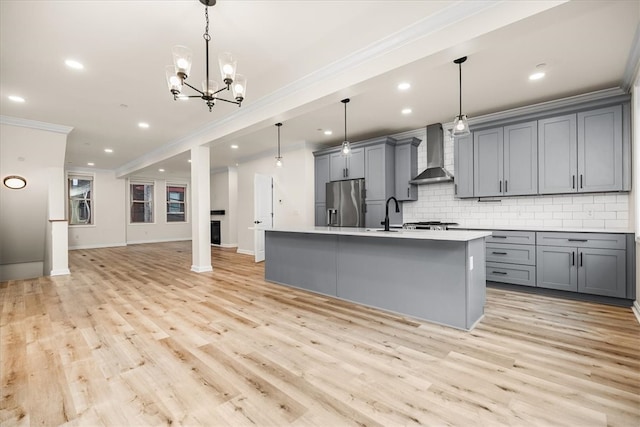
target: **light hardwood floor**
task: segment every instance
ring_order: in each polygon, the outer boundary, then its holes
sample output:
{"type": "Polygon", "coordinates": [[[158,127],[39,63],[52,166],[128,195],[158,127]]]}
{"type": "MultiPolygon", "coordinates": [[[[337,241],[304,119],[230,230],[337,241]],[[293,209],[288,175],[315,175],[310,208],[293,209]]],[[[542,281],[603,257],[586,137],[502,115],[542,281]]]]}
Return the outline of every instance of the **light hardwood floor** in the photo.
{"type": "Polygon", "coordinates": [[[630,309],[489,289],[485,317],[473,332],[464,332],[264,282],[263,265],[229,250],[213,249],[213,273],[190,273],[190,241],[70,252],[71,275],[0,283],[1,386],[0,421],[3,425],[81,425],[85,426],[174,425],[374,426],[423,425],[490,426],[503,425],[640,426],[640,328],[630,309]]]}

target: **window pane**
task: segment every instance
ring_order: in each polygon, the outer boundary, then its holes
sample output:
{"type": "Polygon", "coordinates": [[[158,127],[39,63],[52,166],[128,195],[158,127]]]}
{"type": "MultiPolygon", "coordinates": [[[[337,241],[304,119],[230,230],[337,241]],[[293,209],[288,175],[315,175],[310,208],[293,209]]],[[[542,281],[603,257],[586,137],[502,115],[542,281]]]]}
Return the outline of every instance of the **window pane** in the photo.
{"type": "Polygon", "coordinates": [[[131,184],[131,199],[134,201],[151,201],[153,193],[153,184],[131,184]]]}
{"type": "Polygon", "coordinates": [[[180,203],[168,203],[167,206],[167,212],[170,213],[184,213],[184,204],[180,203]]]}
{"type": "Polygon", "coordinates": [[[167,200],[170,201],[177,201],[184,202],[185,198],[185,188],[183,187],[178,187],[171,186],[167,187],[167,200]]]}
{"type": "Polygon", "coordinates": [[[91,224],[91,200],[79,200],[75,199],[70,201],[70,224],[91,224]]]}
{"type": "Polygon", "coordinates": [[[133,202],[131,208],[131,223],[149,223],[153,222],[153,218],[151,206],[151,202],[133,202]]]}
{"type": "Polygon", "coordinates": [[[68,181],[69,207],[69,224],[71,225],[92,224],[92,186],[93,182],[91,179],[79,177],[69,177],[68,181]]]}
{"type": "Polygon", "coordinates": [[[183,213],[176,214],[172,213],[168,213],[167,216],[167,222],[185,222],[185,214],[183,213]]]}

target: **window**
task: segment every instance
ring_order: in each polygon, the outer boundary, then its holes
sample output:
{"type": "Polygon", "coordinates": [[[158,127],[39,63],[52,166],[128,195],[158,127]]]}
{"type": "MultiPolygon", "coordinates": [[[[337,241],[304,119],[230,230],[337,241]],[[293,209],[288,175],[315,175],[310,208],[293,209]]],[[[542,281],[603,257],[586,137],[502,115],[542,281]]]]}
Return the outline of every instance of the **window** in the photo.
{"type": "Polygon", "coordinates": [[[130,212],[131,223],[153,223],[154,220],[153,215],[153,201],[154,185],[146,183],[131,183],[130,186],[131,213],[130,212]]]}
{"type": "Polygon", "coordinates": [[[167,185],[166,190],[167,212],[167,222],[186,222],[186,186],[182,185],[167,185]]]}
{"type": "Polygon", "coordinates": [[[69,215],[69,225],[82,225],[93,224],[93,178],[86,176],[70,176],[68,178],[69,215]]]}

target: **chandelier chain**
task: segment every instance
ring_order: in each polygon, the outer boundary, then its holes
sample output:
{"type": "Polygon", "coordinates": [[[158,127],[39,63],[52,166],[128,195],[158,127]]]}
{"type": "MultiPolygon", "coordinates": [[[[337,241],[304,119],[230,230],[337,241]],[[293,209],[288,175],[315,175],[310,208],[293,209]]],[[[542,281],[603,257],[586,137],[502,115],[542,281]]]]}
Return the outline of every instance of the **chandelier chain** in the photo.
{"type": "Polygon", "coordinates": [[[208,6],[205,6],[205,15],[206,21],[205,32],[203,35],[204,40],[209,41],[211,40],[211,38],[209,34],[209,21],[208,10],[208,6]]]}

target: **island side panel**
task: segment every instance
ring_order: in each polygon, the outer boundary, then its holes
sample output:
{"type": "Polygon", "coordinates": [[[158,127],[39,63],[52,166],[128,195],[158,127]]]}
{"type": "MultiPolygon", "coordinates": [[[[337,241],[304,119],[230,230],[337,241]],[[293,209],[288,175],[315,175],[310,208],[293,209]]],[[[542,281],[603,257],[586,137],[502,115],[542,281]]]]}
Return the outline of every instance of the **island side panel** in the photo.
{"type": "Polygon", "coordinates": [[[338,297],[376,307],[467,330],[466,252],[467,242],[401,239],[388,238],[383,240],[371,237],[338,236],[338,281],[337,285],[338,297]]]}
{"type": "Polygon", "coordinates": [[[486,278],[485,257],[486,253],[485,246],[485,238],[470,240],[467,244],[467,312],[466,329],[470,329],[481,319],[484,314],[484,308],[486,300],[486,278]],[[473,257],[473,270],[470,269],[470,257],[473,257]]]}
{"type": "Polygon", "coordinates": [[[304,289],[335,297],[337,295],[336,280],[337,236],[333,235],[319,234],[292,233],[272,231],[266,231],[265,242],[265,280],[274,282],[304,289]]]}

